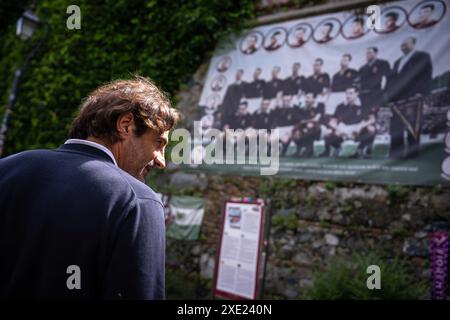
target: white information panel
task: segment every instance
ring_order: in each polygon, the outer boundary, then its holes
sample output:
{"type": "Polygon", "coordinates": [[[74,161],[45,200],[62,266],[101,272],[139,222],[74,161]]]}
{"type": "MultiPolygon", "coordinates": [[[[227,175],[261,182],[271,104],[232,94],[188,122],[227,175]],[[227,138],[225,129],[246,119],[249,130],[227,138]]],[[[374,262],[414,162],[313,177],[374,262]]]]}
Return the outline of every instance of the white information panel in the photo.
{"type": "Polygon", "coordinates": [[[239,299],[256,299],[259,283],[258,284],[259,264],[263,225],[263,203],[226,202],[223,218],[222,232],[220,241],[218,258],[216,268],[215,294],[223,297],[239,299]]]}

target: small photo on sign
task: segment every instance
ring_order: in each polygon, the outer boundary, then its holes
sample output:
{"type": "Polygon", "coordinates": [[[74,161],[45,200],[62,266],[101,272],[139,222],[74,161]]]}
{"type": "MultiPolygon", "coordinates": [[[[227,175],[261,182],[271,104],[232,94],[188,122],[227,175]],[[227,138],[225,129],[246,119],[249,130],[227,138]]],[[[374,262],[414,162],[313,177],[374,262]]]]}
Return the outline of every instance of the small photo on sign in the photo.
{"type": "Polygon", "coordinates": [[[415,6],[410,12],[408,17],[408,21],[411,26],[416,29],[424,29],[433,26],[439,22],[444,16],[446,11],[446,6],[444,2],[436,0],[428,1],[428,0],[420,3],[415,6]]]}
{"type": "Polygon", "coordinates": [[[270,51],[274,51],[279,49],[285,42],[287,37],[287,30],[281,27],[277,28],[271,29],[266,35],[264,41],[264,46],[265,50],[270,51]]]}
{"type": "Polygon", "coordinates": [[[213,79],[211,83],[211,87],[212,91],[216,91],[214,92],[220,91],[225,87],[226,83],[226,77],[222,75],[220,75],[213,79]]]}
{"type": "Polygon", "coordinates": [[[395,6],[389,7],[384,9],[381,13],[381,20],[380,27],[378,30],[376,24],[374,29],[377,33],[386,34],[393,32],[397,30],[404,25],[407,19],[407,13],[402,7],[395,6]]]}
{"type": "Polygon", "coordinates": [[[229,225],[231,228],[240,229],[241,227],[241,223],[242,213],[240,208],[236,207],[229,207],[228,210],[228,217],[229,225]]]}
{"type": "Polygon", "coordinates": [[[350,16],[344,23],[341,30],[342,36],[346,39],[350,40],[357,39],[362,37],[369,32],[369,29],[367,28],[366,21],[368,19],[367,15],[353,15],[355,16],[350,16]]]}
{"type": "Polygon", "coordinates": [[[222,58],[217,62],[216,68],[218,72],[223,73],[227,71],[230,67],[232,63],[232,61],[230,57],[228,56],[226,56],[222,58]]]}
{"type": "Polygon", "coordinates": [[[341,26],[341,24],[339,20],[335,18],[328,18],[319,23],[316,27],[313,34],[313,40],[318,43],[320,44],[324,44],[329,42],[338,36],[341,26]]]}
{"type": "Polygon", "coordinates": [[[313,31],[313,30],[310,24],[306,23],[299,23],[291,28],[288,33],[288,38],[287,43],[289,47],[293,48],[297,48],[301,47],[311,38],[313,31]]]}
{"type": "Polygon", "coordinates": [[[257,31],[253,31],[246,35],[241,41],[240,46],[240,50],[243,54],[250,55],[255,53],[255,52],[259,50],[263,43],[264,39],[264,37],[262,33],[257,31]]]}

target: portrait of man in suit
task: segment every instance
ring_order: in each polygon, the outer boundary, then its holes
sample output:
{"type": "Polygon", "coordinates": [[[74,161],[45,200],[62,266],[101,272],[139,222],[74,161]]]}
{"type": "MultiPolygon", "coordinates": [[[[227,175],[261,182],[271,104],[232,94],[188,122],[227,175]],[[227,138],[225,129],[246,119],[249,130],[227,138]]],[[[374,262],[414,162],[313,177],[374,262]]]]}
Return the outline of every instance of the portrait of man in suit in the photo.
{"type": "Polygon", "coordinates": [[[439,21],[433,18],[433,14],[435,10],[436,9],[434,4],[433,3],[429,3],[422,6],[421,7],[419,11],[418,18],[412,25],[414,28],[421,29],[430,27],[434,25],[439,21]]]}
{"type": "Polygon", "coordinates": [[[309,40],[313,32],[311,25],[307,23],[302,22],[296,25],[295,25],[289,30],[287,38],[287,43],[290,48],[299,48],[304,46],[309,40]]]}
{"type": "Polygon", "coordinates": [[[228,56],[224,57],[217,63],[217,71],[221,72],[219,73],[223,73],[225,72],[230,68],[231,64],[231,58],[228,56]]]}
{"type": "Polygon", "coordinates": [[[283,36],[283,34],[281,30],[277,30],[273,32],[269,39],[270,39],[268,43],[266,43],[265,49],[269,51],[274,51],[280,48],[282,45],[284,41],[282,38],[283,36]]]}
{"type": "Polygon", "coordinates": [[[356,17],[353,21],[351,27],[351,34],[349,38],[352,39],[354,39],[362,37],[364,34],[364,22],[363,18],[359,17],[356,17]]]}
{"type": "Polygon", "coordinates": [[[254,53],[259,49],[258,46],[258,36],[255,34],[251,34],[247,36],[247,37],[244,41],[244,46],[242,50],[243,53],[249,55],[254,53]]]}
{"type": "Polygon", "coordinates": [[[56,299],[163,299],[165,294],[165,223],[164,208],[159,196],[143,181],[152,168],[165,168],[165,148],[168,142],[168,132],[176,123],[178,115],[167,97],[151,80],[141,77],[136,77],[130,80],[116,80],[101,86],[92,92],[82,103],[69,131],[68,140],[56,149],[26,151],[0,159],[0,230],[2,236],[0,243],[0,298],[56,299]],[[71,290],[66,284],[70,266],[80,269],[81,285],[78,290],[71,290]]]}
{"type": "Polygon", "coordinates": [[[390,126],[391,141],[390,152],[390,157],[394,158],[409,157],[417,155],[420,143],[421,119],[421,109],[419,100],[428,95],[431,91],[432,69],[433,69],[430,55],[427,52],[416,50],[416,38],[412,37],[408,37],[402,42],[400,47],[403,54],[400,58],[395,61],[392,72],[387,82],[386,94],[388,101],[397,104],[401,101],[407,101],[412,98],[416,98],[418,102],[412,110],[410,107],[402,112],[399,108],[394,108],[390,126]],[[410,130],[406,130],[408,126],[408,114],[411,114],[415,121],[419,121],[412,127],[419,126],[415,135],[410,130]],[[405,129],[407,132],[407,147],[404,140],[404,135],[405,129]]]}
{"type": "Polygon", "coordinates": [[[306,28],[301,27],[296,30],[295,31],[295,38],[294,43],[290,46],[295,47],[300,47],[306,42],[305,37],[306,28]]]}
{"type": "Polygon", "coordinates": [[[400,27],[398,24],[399,15],[397,12],[393,11],[389,12],[385,15],[385,16],[383,33],[390,33],[395,31],[400,27]]]}
{"type": "Polygon", "coordinates": [[[331,34],[333,30],[333,25],[331,22],[327,22],[321,26],[320,32],[321,36],[318,41],[318,43],[324,44],[332,40],[333,38],[331,35],[331,34]]]}

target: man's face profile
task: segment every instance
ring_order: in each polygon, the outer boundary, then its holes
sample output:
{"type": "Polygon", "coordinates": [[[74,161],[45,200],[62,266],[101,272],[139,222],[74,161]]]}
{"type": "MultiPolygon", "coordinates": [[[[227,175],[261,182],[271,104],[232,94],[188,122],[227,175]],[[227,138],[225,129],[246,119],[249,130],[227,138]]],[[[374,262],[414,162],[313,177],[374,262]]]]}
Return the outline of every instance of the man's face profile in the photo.
{"type": "Polygon", "coordinates": [[[140,136],[135,135],[135,125],[132,113],[125,113],[118,118],[117,123],[117,127],[121,140],[112,146],[113,150],[115,149],[118,156],[117,162],[120,168],[127,172],[139,180],[144,181],[146,176],[153,167],[165,168],[165,149],[168,143],[168,130],[160,134],[154,130],[148,129],[140,136]]]}

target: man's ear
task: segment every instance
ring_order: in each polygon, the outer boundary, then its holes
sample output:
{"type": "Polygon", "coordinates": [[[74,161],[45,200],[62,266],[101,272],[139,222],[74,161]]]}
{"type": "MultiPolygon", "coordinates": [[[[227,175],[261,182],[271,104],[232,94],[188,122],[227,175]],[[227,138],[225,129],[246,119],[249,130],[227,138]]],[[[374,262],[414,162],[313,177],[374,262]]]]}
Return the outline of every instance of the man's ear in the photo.
{"type": "Polygon", "coordinates": [[[132,134],[132,130],[134,123],[134,118],[131,112],[126,112],[118,117],[116,124],[116,128],[121,138],[125,138],[131,136],[132,134]]]}

